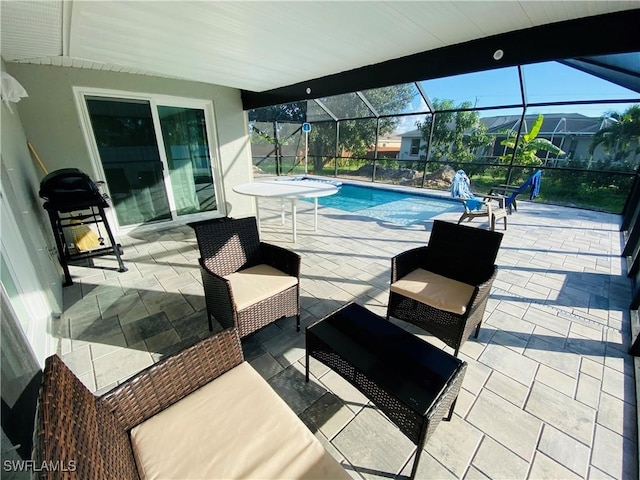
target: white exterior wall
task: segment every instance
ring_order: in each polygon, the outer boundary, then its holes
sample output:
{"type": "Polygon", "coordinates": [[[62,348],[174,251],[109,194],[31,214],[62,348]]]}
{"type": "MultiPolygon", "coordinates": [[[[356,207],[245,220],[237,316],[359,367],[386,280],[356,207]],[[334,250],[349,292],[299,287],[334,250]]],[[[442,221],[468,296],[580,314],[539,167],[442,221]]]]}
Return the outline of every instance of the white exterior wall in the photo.
{"type": "Polygon", "coordinates": [[[22,291],[14,309],[32,349],[39,362],[55,351],[57,340],[50,318],[62,312],[62,271],[59,265],[51,228],[46,211],[42,208],[43,200],[38,197],[39,184],[43,174],[36,166],[27,147],[27,141],[31,142],[48,171],[71,167],[78,168],[96,179],[74,97],[73,87],[87,87],[203,99],[213,102],[226,213],[238,217],[255,214],[252,198],[233,193],[231,186],[252,180],[251,156],[246,117],[238,90],[208,84],[92,70],[36,65],[3,63],[2,67],[22,84],[29,96],[13,106],[13,114],[2,104],[2,222],[3,255],[15,263],[16,288],[22,291]]]}
{"type": "Polygon", "coordinates": [[[45,357],[55,353],[57,341],[52,331],[52,319],[63,311],[61,279],[62,271],[58,262],[48,217],[38,196],[39,175],[27,147],[27,140],[16,104],[11,104],[11,110],[2,102],[1,119],[2,149],[0,198],[1,220],[2,289],[7,293],[7,300],[22,329],[25,337],[39,365],[43,366],[45,357]]]}
{"type": "Polygon", "coordinates": [[[71,167],[79,168],[94,179],[97,173],[91,163],[89,151],[82,129],[72,87],[85,87],[209,100],[213,103],[224,193],[224,199],[227,203],[227,214],[239,217],[254,214],[254,205],[251,198],[233,193],[231,186],[252,180],[251,154],[246,117],[241,104],[240,90],[215,85],[154,77],[84,69],[24,64],[7,64],[7,71],[17,79],[29,93],[29,97],[22,100],[19,105],[20,114],[27,138],[34,146],[49,171],[71,167]]]}
{"type": "MultiPolygon", "coordinates": [[[[423,149],[419,150],[418,154],[412,155],[411,152],[411,148],[412,140],[417,137],[403,136],[401,139],[401,144],[399,156],[399,159],[404,160],[420,160],[420,155],[425,155],[426,151],[423,149]]],[[[420,145],[421,147],[425,145],[424,140],[420,139],[420,145]]]]}

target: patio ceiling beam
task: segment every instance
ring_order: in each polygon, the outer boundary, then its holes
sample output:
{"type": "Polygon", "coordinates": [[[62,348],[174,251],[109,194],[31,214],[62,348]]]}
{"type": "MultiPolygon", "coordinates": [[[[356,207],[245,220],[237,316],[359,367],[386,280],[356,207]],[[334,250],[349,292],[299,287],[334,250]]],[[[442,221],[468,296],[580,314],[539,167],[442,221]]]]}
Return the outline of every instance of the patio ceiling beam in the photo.
{"type": "Polygon", "coordinates": [[[389,86],[486,70],[546,61],[561,60],[580,57],[640,51],[640,37],[636,34],[640,19],[640,8],[603,15],[599,15],[549,24],[487,37],[399,58],[262,92],[242,91],[242,102],[245,110],[389,86]],[[494,53],[500,49],[504,53],[499,60],[494,60],[494,53]]]}

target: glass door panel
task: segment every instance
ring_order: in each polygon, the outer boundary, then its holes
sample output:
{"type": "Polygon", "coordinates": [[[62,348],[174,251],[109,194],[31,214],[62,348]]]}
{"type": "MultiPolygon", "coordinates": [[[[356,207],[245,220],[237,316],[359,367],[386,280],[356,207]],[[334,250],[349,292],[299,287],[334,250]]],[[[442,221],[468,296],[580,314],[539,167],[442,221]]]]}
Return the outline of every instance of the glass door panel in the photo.
{"type": "Polygon", "coordinates": [[[101,97],[85,97],[96,143],[104,171],[112,202],[120,226],[132,225],[154,221],[172,219],[163,176],[163,167],[158,147],[150,103],[143,100],[130,100],[101,97]]]}
{"type": "Polygon", "coordinates": [[[174,199],[177,215],[183,215],[216,210],[217,206],[209,150],[204,109],[167,106],[157,106],[161,126],[165,152],[167,160],[171,190],[174,199]]]}

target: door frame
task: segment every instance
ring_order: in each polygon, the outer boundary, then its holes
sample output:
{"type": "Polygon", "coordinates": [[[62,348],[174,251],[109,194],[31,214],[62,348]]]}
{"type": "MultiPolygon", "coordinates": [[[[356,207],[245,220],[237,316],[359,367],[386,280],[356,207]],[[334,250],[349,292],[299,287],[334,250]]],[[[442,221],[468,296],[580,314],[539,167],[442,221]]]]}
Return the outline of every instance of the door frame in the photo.
{"type": "MultiPolygon", "coordinates": [[[[170,211],[171,219],[138,224],[121,226],[118,221],[114,208],[107,209],[106,213],[109,223],[115,226],[116,232],[126,232],[134,229],[153,225],[177,222],[184,223],[197,220],[204,216],[210,218],[212,213],[216,216],[226,216],[226,203],[224,196],[222,170],[213,101],[209,100],[149,93],[144,93],[89,87],[73,87],[73,92],[83,134],[93,170],[92,177],[106,179],[106,177],[96,142],[85,98],[88,96],[137,101],[148,101],[151,109],[152,119],[156,136],[157,146],[163,169],[162,174],[170,211]],[[215,212],[202,212],[190,215],[177,216],[175,200],[170,182],[168,164],[157,106],[166,106],[199,109],[204,110],[207,140],[209,147],[209,159],[217,208],[215,212]]],[[[104,190],[111,196],[106,180],[104,190]]]]}

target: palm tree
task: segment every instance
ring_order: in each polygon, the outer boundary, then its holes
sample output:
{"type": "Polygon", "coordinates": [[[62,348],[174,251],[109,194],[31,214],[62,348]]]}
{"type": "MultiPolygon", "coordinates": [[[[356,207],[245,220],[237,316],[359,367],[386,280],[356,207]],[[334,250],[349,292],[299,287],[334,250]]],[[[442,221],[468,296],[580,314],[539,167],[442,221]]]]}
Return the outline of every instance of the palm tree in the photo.
{"type": "MultiPolygon", "coordinates": [[[[539,114],[530,131],[521,136],[516,147],[516,139],[517,135],[512,129],[508,133],[508,138],[501,142],[502,145],[515,150],[515,161],[522,165],[541,165],[544,161],[537,156],[537,152],[541,150],[557,156],[565,155],[565,152],[555,145],[549,140],[544,138],[538,137],[544,118],[543,114],[539,114]]],[[[512,155],[506,154],[500,157],[503,161],[507,161],[512,155]]]]}
{"type": "Polygon", "coordinates": [[[614,160],[622,160],[631,153],[636,154],[640,151],[640,105],[635,104],[622,113],[612,111],[606,112],[601,119],[602,121],[600,130],[593,136],[588,152],[592,155],[598,146],[602,145],[608,154],[613,154],[614,160]]]}

